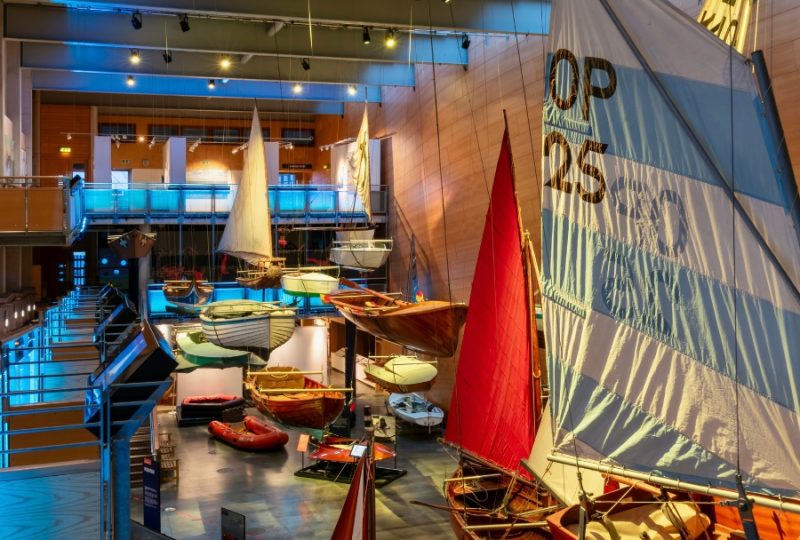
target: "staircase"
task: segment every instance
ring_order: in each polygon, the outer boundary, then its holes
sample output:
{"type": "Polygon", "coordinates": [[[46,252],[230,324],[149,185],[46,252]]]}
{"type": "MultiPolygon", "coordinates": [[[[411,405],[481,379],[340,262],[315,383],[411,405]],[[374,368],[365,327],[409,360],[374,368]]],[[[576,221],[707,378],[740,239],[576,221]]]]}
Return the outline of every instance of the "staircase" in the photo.
{"type": "Polygon", "coordinates": [[[139,427],[130,440],[130,468],[131,486],[142,486],[142,478],[143,458],[152,456],[151,445],[151,430],[149,416],[147,420],[141,427],[139,427]]]}

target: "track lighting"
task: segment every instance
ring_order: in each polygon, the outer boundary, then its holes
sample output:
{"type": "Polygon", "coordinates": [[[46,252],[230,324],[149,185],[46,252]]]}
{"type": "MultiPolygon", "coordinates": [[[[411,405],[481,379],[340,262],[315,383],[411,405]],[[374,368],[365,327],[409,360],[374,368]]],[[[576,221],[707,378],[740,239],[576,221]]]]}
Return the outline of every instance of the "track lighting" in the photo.
{"type": "Polygon", "coordinates": [[[68,141],[71,140],[72,140],[72,135],[71,133],[67,133],[66,138],[68,141]]]}
{"type": "Polygon", "coordinates": [[[362,38],[363,44],[367,45],[370,44],[371,40],[369,31],[368,27],[364,27],[363,29],[362,38]]]}
{"type": "Polygon", "coordinates": [[[172,62],[172,58],[171,53],[169,50],[165,50],[162,54],[162,58],[164,59],[164,62],[168,64],[172,62]]]}
{"type": "Polygon", "coordinates": [[[184,14],[183,14],[179,16],[179,25],[182,31],[187,33],[190,29],[189,21],[188,19],[188,15],[184,14]]]}
{"type": "Polygon", "coordinates": [[[394,48],[397,44],[396,30],[391,29],[387,31],[384,44],[388,48],[394,48]]]}
{"type": "Polygon", "coordinates": [[[231,60],[229,56],[223,56],[220,61],[220,67],[223,69],[227,69],[231,67],[231,60]]]}
{"type": "Polygon", "coordinates": [[[293,93],[298,94],[302,92],[303,88],[301,84],[297,83],[295,83],[292,88],[293,93]]]}
{"type": "Polygon", "coordinates": [[[138,141],[140,142],[144,142],[146,140],[144,136],[143,135],[139,135],[138,137],[138,141]]]}
{"type": "Polygon", "coordinates": [[[129,59],[131,64],[138,65],[141,61],[140,52],[136,49],[131,49],[129,59]]]}
{"type": "Polygon", "coordinates": [[[462,40],[461,45],[462,49],[466,50],[469,49],[471,42],[470,38],[469,38],[468,34],[464,33],[462,33],[462,40]]]}
{"type": "Polygon", "coordinates": [[[448,4],[449,4],[451,0],[443,0],[443,3],[448,4]]]}
{"type": "Polygon", "coordinates": [[[357,92],[357,88],[355,86],[351,85],[349,87],[348,85],[347,91],[348,95],[353,96],[355,96],[357,92]]]}
{"type": "Polygon", "coordinates": [[[198,138],[189,148],[188,150],[193,153],[201,143],[201,139],[198,138]]]}
{"type": "Polygon", "coordinates": [[[143,24],[142,21],[143,21],[141,12],[135,11],[131,17],[131,24],[134,29],[137,30],[141,29],[143,24]]]}
{"type": "Polygon", "coordinates": [[[208,82],[208,89],[212,90],[215,89],[216,85],[216,81],[214,79],[210,79],[208,82]]]}
{"type": "Polygon", "coordinates": [[[115,142],[115,146],[118,150],[119,149],[121,145],[121,142],[118,138],[115,142]]]}
{"type": "Polygon", "coordinates": [[[303,58],[301,62],[301,65],[304,70],[307,71],[309,70],[311,66],[309,61],[308,58],[303,58]]]}
{"type": "Polygon", "coordinates": [[[135,86],[136,82],[135,78],[131,75],[130,74],[127,78],[126,83],[128,87],[132,87],[135,86]]]}

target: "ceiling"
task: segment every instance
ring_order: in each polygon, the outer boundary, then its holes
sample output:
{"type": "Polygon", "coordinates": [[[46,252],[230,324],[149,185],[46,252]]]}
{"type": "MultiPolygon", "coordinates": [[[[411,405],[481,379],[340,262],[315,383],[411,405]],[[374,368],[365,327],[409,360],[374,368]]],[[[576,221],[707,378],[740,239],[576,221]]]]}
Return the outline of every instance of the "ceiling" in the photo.
{"type": "Polygon", "coordinates": [[[465,34],[542,34],[549,26],[550,0],[306,0],[254,0],[24,1],[5,3],[5,38],[20,43],[20,66],[31,70],[34,89],[43,90],[42,101],[89,104],[107,107],[161,107],[215,111],[245,110],[255,99],[266,112],[289,114],[342,114],[345,101],[380,102],[384,86],[415,86],[415,63],[468,65],[469,48],[463,46],[465,34]],[[389,49],[383,41],[390,31],[397,35],[397,46],[389,49]],[[130,61],[134,50],[141,61],[135,65],[130,61]],[[226,69],[220,64],[224,57],[232,62],[226,69]],[[369,44],[364,43],[365,30],[369,32],[369,44]],[[125,84],[131,76],[133,85],[125,84]]]}

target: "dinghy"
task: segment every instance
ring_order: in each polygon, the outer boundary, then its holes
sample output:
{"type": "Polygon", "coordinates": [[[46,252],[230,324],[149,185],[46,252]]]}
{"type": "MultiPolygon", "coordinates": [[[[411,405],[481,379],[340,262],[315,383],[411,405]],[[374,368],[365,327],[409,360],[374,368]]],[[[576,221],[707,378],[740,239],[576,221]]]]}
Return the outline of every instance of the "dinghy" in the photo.
{"type": "Polygon", "coordinates": [[[203,309],[200,315],[202,331],[210,342],[219,346],[233,349],[254,348],[272,350],[289,340],[295,329],[295,309],[271,303],[248,300],[225,300],[209,304],[203,309]]]}
{"type": "Polygon", "coordinates": [[[229,424],[214,420],[209,423],[208,430],[213,436],[232,446],[243,450],[256,451],[274,450],[283,447],[288,443],[289,437],[287,433],[276,427],[270,425],[261,419],[253,416],[244,416],[244,429],[236,429],[229,424]]]}
{"type": "Polygon", "coordinates": [[[193,279],[190,280],[184,279],[178,280],[165,280],[162,290],[167,301],[179,308],[190,312],[209,303],[213,294],[214,286],[206,281],[193,279]]]}
{"type": "Polygon", "coordinates": [[[391,393],[386,400],[386,406],[388,411],[397,418],[409,423],[426,427],[431,427],[439,425],[444,421],[444,413],[442,409],[434,405],[426,400],[421,396],[417,394],[405,394],[391,393]]]}
{"type": "MultiPolygon", "coordinates": [[[[354,445],[359,444],[363,444],[363,440],[333,436],[326,436],[309,455],[311,458],[323,461],[330,461],[342,463],[353,463],[359,460],[351,455],[354,445]]],[[[377,461],[388,459],[395,457],[395,453],[393,449],[381,443],[375,443],[374,448],[374,460],[377,461]]]]}
{"type": "Polygon", "coordinates": [[[339,279],[335,277],[316,271],[305,271],[299,270],[297,271],[284,273],[280,279],[281,287],[286,293],[293,296],[308,297],[317,297],[323,294],[331,294],[338,290],[339,286],[339,279]]]}
{"type": "Polygon", "coordinates": [[[430,363],[422,361],[412,356],[403,355],[387,357],[370,357],[370,363],[364,369],[365,375],[367,379],[379,385],[390,393],[408,393],[429,390],[438,372],[436,367],[430,363]]]}
{"type": "Polygon", "coordinates": [[[128,259],[144,257],[149,254],[156,240],[156,233],[149,233],[143,232],[138,229],[133,229],[125,233],[118,235],[109,235],[107,240],[110,248],[122,259],[128,259]]]}

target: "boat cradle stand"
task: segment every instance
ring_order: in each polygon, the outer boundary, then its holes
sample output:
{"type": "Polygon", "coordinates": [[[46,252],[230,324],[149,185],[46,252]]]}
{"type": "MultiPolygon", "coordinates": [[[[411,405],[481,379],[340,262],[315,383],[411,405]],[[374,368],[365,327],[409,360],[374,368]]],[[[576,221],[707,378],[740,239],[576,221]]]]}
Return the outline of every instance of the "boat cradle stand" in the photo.
{"type": "MultiPolygon", "coordinates": [[[[311,465],[305,466],[295,472],[295,476],[350,484],[356,468],[357,462],[351,463],[345,463],[322,460],[318,460],[317,462],[311,465]]],[[[375,484],[376,488],[380,488],[389,484],[408,473],[405,469],[392,468],[375,465],[375,484]]]]}

